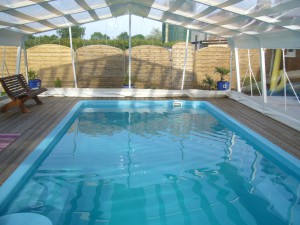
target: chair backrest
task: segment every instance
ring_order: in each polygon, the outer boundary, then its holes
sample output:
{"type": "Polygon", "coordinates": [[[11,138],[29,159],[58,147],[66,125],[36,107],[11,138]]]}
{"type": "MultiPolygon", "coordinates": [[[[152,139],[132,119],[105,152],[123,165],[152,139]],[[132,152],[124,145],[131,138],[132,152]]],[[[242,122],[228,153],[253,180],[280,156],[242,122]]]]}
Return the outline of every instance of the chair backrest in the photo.
{"type": "Polygon", "coordinates": [[[16,74],[18,75],[9,76],[1,78],[0,77],[0,81],[6,93],[9,97],[14,99],[15,98],[20,95],[29,91],[30,91],[30,89],[23,75],[21,74],[16,74]]]}

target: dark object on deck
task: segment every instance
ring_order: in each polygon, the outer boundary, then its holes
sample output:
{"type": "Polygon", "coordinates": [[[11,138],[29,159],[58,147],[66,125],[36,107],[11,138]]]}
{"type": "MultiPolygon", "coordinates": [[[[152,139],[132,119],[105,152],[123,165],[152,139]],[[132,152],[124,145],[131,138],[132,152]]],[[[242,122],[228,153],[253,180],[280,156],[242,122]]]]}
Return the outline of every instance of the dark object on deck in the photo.
{"type": "Polygon", "coordinates": [[[28,100],[29,99],[33,99],[39,105],[43,104],[41,100],[39,99],[37,95],[42,93],[46,91],[47,90],[46,88],[30,89],[23,75],[22,74],[18,74],[16,75],[0,78],[0,81],[7,95],[13,100],[2,107],[2,111],[4,112],[14,106],[19,106],[23,113],[28,112],[30,110],[25,107],[24,102],[28,100]]]}

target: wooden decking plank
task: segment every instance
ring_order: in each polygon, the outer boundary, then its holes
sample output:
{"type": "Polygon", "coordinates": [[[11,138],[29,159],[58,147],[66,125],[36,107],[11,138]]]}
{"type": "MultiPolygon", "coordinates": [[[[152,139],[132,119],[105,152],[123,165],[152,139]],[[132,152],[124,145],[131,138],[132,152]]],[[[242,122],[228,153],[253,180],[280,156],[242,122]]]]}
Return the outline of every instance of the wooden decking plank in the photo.
{"type": "MultiPolygon", "coordinates": [[[[33,128],[27,128],[24,134],[6,149],[5,150],[6,155],[4,154],[0,155],[0,173],[4,172],[11,164],[13,160],[14,164],[18,164],[23,161],[30,152],[29,150],[37,146],[41,138],[43,139],[47,136],[45,132],[42,132],[53,128],[59,121],[55,118],[54,114],[60,115],[60,119],[66,114],[62,113],[66,111],[66,101],[63,108],[61,104],[60,110],[50,110],[44,109],[39,112],[38,117],[35,117],[35,122],[33,128]],[[20,146],[21,144],[22,151],[17,151],[15,146],[20,146]],[[54,122],[52,118],[56,119],[54,122]],[[15,159],[20,159],[16,161],[15,159]]],[[[72,107],[72,102],[68,101],[70,102],[72,107]]]]}
{"type": "MultiPolygon", "coordinates": [[[[242,108],[243,111],[234,109],[235,116],[240,120],[249,125],[248,126],[248,127],[261,130],[261,132],[265,133],[265,130],[268,129],[268,133],[274,137],[280,138],[284,138],[291,141],[294,141],[294,137],[289,135],[289,132],[280,132],[279,133],[280,129],[288,130],[292,130],[293,132],[293,129],[286,126],[270,118],[264,116],[260,113],[253,110],[247,109],[247,116],[245,113],[245,108],[242,108]],[[253,117],[255,117],[255,123],[251,123],[253,122],[253,117]]],[[[223,106],[223,110],[226,110],[225,106],[224,108],[223,106]]],[[[289,144],[293,145],[293,142],[289,144]]],[[[295,147],[297,147],[297,144],[295,144],[295,147]]],[[[241,107],[245,107],[247,106],[243,106],[241,107]]],[[[233,112],[230,113],[233,114],[233,112]]]]}
{"type": "MultiPolygon", "coordinates": [[[[282,124],[251,109],[244,108],[244,114],[239,110],[234,110],[237,108],[224,107],[224,102],[213,102],[213,104],[221,106],[222,110],[226,112],[231,116],[238,120],[240,122],[247,126],[251,129],[255,131],[283,149],[289,152],[300,159],[299,146],[300,142],[299,137],[295,139],[295,135],[300,134],[293,129],[282,124]],[[245,110],[250,113],[245,114],[245,110]],[[283,132],[278,132],[281,130],[283,132]]],[[[239,107],[247,107],[243,105],[239,107]]]]}
{"type": "MultiPolygon", "coordinates": [[[[26,113],[21,113],[19,109],[19,108],[16,107],[12,110],[6,113],[2,114],[3,116],[1,120],[0,119],[1,123],[0,132],[4,132],[2,133],[9,132],[18,132],[18,131],[20,128],[19,123],[26,123],[29,118],[31,118],[30,114],[26,113]],[[12,129],[14,128],[17,127],[17,129],[16,130],[12,129]]],[[[44,105],[36,105],[34,101],[32,100],[30,100],[25,103],[26,107],[30,109],[31,110],[36,111],[36,110],[41,108],[42,110],[44,107],[44,105]]],[[[51,104],[51,102],[47,103],[50,104],[51,104]]]]}

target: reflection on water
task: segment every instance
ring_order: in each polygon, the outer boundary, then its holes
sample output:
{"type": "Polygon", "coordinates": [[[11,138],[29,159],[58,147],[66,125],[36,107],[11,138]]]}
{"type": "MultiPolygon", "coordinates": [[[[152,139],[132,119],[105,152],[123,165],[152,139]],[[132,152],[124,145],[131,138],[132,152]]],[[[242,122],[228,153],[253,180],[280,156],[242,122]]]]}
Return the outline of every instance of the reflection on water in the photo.
{"type": "Polygon", "coordinates": [[[230,130],[204,110],[192,110],[179,109],[175,111],[145,112],[134,111],[128,112],[109,111],[105,112],[82,112],[69,130],[14,197],[1,215],[19,212],[32,212],[42,214],[50,218],[54,225],[96,225],[100,224],[121,225],[142,225],[161,224],[165,225],[224,224],[300,224],[299,180],[287,174],[259,153],[251,146],[249,141],[230,130]]]}

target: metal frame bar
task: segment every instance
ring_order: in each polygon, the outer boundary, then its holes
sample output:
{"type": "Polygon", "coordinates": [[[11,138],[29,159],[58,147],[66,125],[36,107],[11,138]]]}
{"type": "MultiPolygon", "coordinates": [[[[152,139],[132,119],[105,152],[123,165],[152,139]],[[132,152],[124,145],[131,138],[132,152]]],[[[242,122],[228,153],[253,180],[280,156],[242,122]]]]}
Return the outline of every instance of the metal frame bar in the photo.
{"type": "Polygon", "coordinates": [[[263,102],[266,103],[267,103],[267,90],[266,75],[265,58],[265,52],[263,48],[260,48],[260,60],[261,68],[260,66],[261,78],[261,82],[262,88],[261,86],[262,92],[263,102]]]}
{"type": "Polygon", "coordinates": [[[76,89],[78,87],[77,84],[76,70],[75,66],[74,53],[72,41],[72,31],[70,25],[69,27],[69,31],[70,45],[72,62],[72,66],[74,79],[74,85],[76,89]]]}
{"type": "Polygon", "coordinates": [[[236,71],[237,87],[237,92],[241,92],[240,76],[240,72],[239,61],[239,57],[238,48],[234,48],[235,56],[236,71]]]}
{"type": "Polygon", "coordinates": [[[182,81],[181,90],[185,89],[184,88],[185,77],[186,71],[186,66],[188,51],[189,34],[189,29],[187,30],[186,39],[185,54],[184,59],[183,72],[182,77],[182,81]]]}
{"type": "Polygon", "coordinates": [[[128,82],[129,86],[129,89],[131,89],[131,47],[132,49],[131,42],[131,12],[129,15],[129,53],[128,51],[129,57],[129,62],[128,69],[129,83],[128,82]]]}
{"type": "Polygon", "coordinates": [[[18,46],[17,54],[16,63],[16,68],[15,73],[18,74],[20,73],[21,57],[22,53],[22,46],[18,46]]]}

